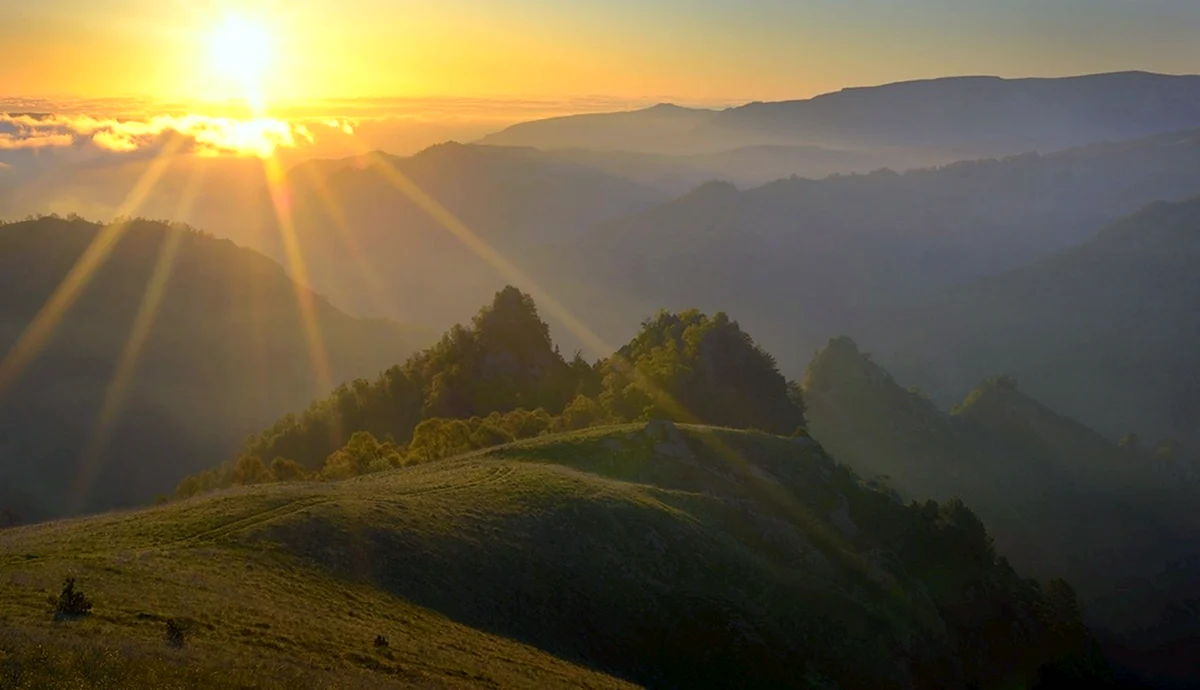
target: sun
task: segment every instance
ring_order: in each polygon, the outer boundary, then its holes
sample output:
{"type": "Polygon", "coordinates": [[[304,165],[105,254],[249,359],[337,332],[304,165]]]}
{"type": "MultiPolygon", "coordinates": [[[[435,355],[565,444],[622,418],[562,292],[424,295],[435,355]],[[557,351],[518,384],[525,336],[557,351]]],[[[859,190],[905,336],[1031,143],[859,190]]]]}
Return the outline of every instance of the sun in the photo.
{"type": "Polygon", "coordinates": [[[209,44],[210,64],[215,76],[228,82],[240,85],[250,95],[260,95],[272,60],[272,35],[265,25],[242,17],[231,16],[227,18],[213,30],[209,44]]]}

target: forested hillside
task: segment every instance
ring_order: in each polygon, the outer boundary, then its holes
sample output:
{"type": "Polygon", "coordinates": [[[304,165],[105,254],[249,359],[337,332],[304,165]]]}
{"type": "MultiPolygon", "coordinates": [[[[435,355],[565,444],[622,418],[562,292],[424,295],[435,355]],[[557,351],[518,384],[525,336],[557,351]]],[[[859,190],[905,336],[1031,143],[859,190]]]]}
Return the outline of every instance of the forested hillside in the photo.
{"type": "Polygon", "coordinates": [[[1063,573],[1080,589],[1093,623],[1102,627],[1121,651],[1121,661],[1147,672],[1160,663],[1143,654],[1155,646],[1139,640],[1143,634],[1191,654],[1200,628],[1177,613],[1188,600],[1177,583],[1168,588],[1154,584],[1172,565],[1200,554],[1192,537],[1200,526],[1193,509],[1200,487],[1199,465],[1181,458],[1167,463],[1107,440],[1077,422],[1059,415],[1022,392],[1010,376],[993,377],[973,390],[953,414],[942,413],[920,390],[905,390],[847,338],[835,339],[814,358],[804,385],[811,433],[838,459],[910,499],[959,497],[974,508],[994,535],[999,548],[1019,567],[1041,575],[1063,573]]]}
{"type": "Polygon", "coordinates": [[[142,220],[106,227],[80,220],[44,219],[0,226],[0,357],[5,362],[0,412],[0,509],[9,506],[24,520],[145,503],[168,491],[179,479],[234,451],[245,436],[286,412],[328,392],[338,382],[375,372],[408,354],[418,343],[417,334],[390,322],[353,319],[293,282],[279,265],[257,253],[184,227],[142,220]],[[110,248],[110,254],[78,285],[67,277],[91,261],[82,259],[92,246],[110,248]],[[75,303],[50,298],[66,284],[80,287],[75,303]],[[53,326],[44,342],[30,334],[33,323],[53,326]]]}
{"type": "Polygon", "coordinates": [[[615,422],[663,418],[791,434],[804,426],[803,405],[796,386],[783,379],[772,358],[724,314],[708,317],[693,310],[679,314],[662,313],[646,321],[635,339],[605,360],[591,364],[577,354],[568,362],[551,342],[549,330],[529,296],[510,286],[500,291],[467,327],[455,326],[436,345],[381,373],[376,380],[356,379],[298,414],[289,414],[249,440],[239,457],[221,467],[188,479],[178,488],[181,496],[227,485],[287,480],[310,475],[341,477],[431,460],[516,439],[615,422]]]}

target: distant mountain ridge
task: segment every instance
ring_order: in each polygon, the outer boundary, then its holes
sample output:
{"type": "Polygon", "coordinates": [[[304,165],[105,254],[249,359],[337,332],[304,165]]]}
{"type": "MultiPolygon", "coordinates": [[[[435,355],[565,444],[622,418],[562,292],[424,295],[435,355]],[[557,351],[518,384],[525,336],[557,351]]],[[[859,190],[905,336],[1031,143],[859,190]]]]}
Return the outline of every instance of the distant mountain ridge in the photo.
{"type": "MultiPolygon", "coordinates": [[[[609,222],[583,237],[580,247],[563,247],[598,282],[646,309],[696,306],[738,314],[790,371],[801,372],[812,352],[835,334],[851,332],[883,357],[889,343],[866,337],[867,326],[889,310],[949,288],[1008,271],[1090,240],[1101,228],[1157,200],[1187,198],[1200,190],[1200,131],[1192,130],[1115,143],[1097,144],[1045,154],[1027,154],[1000,159],[964,161],[936,168],[812,179],[784,179],[744,191],[726,183],[710,183],[647,210],[609,222]]],[[[972,371],[948,399],[959,401],[976,382],[1005,368],[972,371]]],[[[1085,417],[1052,401],[1055,407],[1085,417]]],[[[934,387],[918,377],[913,382],[934,387]]]]}
{"type": "Polygon", "coordinates": [[[1200,127],[1200,76],[1122,72],[1057,78],[950,77],[845,89],[803,100],[757,102],[719,111],[655,108],[632,112],[566,117],[520,124],[483,138],[482,143],[528,145],[546,149],[565,148],[619,149],[660,153],[693,153],[761,144],[800,144],[859,148],[895,146],[953,151],[960,157],[1054,150],[1099,141],[1128,139],[1164,132],[1200,127]]]}
{"type": "Polygon", "coordinates": [[[938,295],[913,308],[900,310],[864,330],[863,339],[900,379],[922,385],[942,403],[958,398],[979,376],[1002,371],[1019,377],[1036,397],[1086,423],[1112,441],[1131,431],[1157,441],[1173,440],[1194,446],[1200,442],[1200,321],[1200,275],[1195,271],[1200,254],[1200,197],[1185,202],[1157,202],[1107,227],[1088,243],[1015,270],[938,295]]]}
{"type": "MultiPolygon", "coordinates": [[[[665,195],[629,180],[530,148],[481,146],[448,142],[404,158],[378,152],[332,161],[309,161],[288,172],[283,185],[292,204],[289,218],[299,251],[312,259],[308,276],[313,288],[353,313],[384,316],[440,330],[468,316],[498,288],[515,280],[492,261],[474,240],[493,248],[526,274],[546,283],[573,286],[578,273],[563,265],[556,247],[572,243],[595,222],[647,208],[665,195]]],[[[269,255],[283,258],[287,252],[269,199],[262,198],[256,218],[246,218],[243,224],[255,227],[245,242],[269,255]]]]}

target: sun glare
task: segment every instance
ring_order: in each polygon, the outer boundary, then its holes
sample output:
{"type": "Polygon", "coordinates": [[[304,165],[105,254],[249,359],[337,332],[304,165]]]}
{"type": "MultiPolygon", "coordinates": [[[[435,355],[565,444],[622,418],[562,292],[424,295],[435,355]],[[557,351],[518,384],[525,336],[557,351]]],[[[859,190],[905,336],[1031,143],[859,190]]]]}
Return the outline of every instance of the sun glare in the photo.
{"type": "Polygon", "coordinates": [[[215,76],[238,85],[245,90],[247,97],[260,98],[272,58],[272,45],[271,34],[264,25],[241,17],[229,17],[213,31],[210,44],[210,61],[215,76]]]}

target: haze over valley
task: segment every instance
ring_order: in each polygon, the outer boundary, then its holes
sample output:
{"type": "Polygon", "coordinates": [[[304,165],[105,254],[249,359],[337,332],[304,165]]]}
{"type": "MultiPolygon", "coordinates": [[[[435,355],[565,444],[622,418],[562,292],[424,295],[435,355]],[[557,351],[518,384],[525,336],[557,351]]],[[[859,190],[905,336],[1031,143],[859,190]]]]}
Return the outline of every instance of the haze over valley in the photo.
{"type": "Polygon", "coordinates": [[[1027,5],[771,2],[670,4],[456,3],[421,8],[347,3],[216,2],[186,8],[123,0],[106,12],[79,0],[56,0],[23,13],[0,7],[0,621],[0,688],[165,688],[587,687],[714,688],[1200,688],[1200,205],[1200,68],[1190,49],[1200,10],[1181,0],[1027,5]]]}

